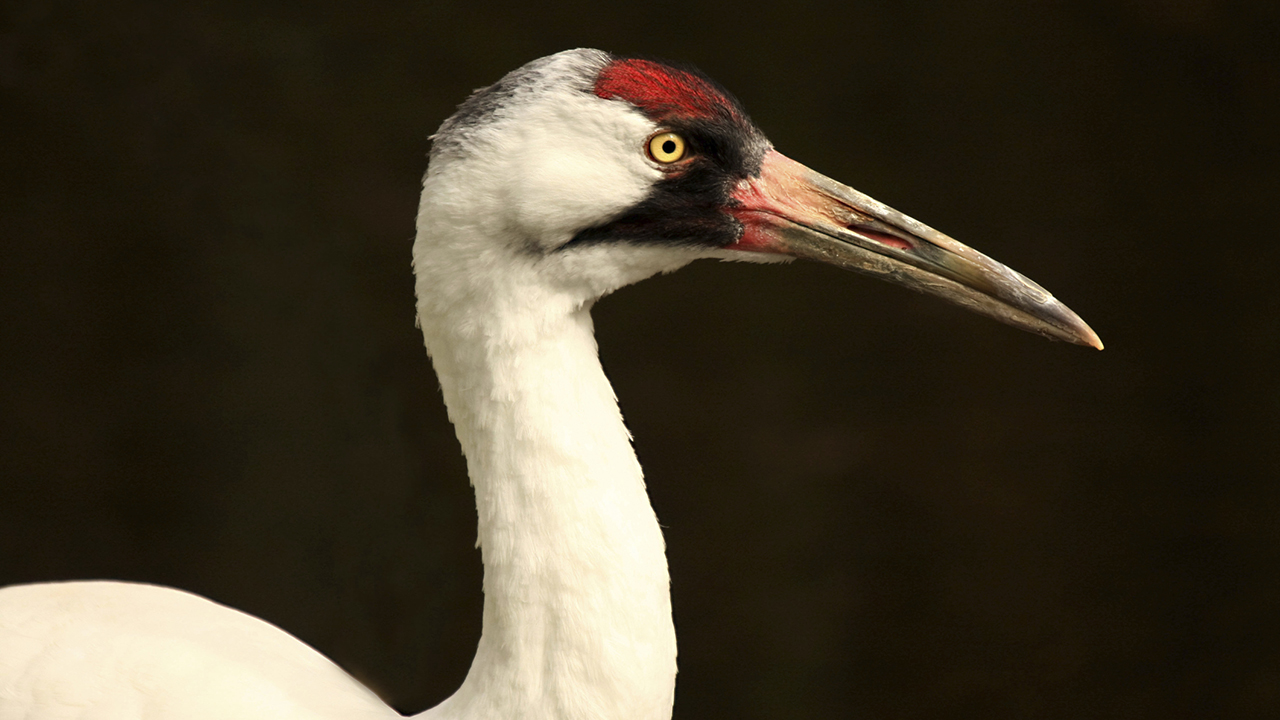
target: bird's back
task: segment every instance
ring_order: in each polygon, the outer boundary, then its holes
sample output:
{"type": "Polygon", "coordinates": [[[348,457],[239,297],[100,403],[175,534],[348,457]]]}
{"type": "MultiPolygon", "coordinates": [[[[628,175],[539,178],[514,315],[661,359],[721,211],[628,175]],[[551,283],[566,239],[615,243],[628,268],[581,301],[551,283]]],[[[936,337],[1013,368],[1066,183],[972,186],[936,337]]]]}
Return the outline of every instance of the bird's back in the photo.
{"type": "Polygon", "coordinates": [[[73,582],[18,586],[0,590],[0,720],[52,720],[56,719],[135,720],[142,718],[197,720],[320,720],[328,717],[349,720],[389,720],[401,717],[356,680],[307,645],[269,623],[186,592],[149,585],[114,582],[73,582]]]}

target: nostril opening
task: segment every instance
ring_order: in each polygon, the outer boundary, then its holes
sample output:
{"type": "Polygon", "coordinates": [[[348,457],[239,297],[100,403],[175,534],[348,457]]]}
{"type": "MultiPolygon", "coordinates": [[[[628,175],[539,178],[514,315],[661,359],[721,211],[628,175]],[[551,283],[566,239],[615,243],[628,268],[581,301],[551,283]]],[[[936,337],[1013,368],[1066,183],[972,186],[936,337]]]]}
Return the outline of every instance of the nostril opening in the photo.
{"type": "Polygon", "coordinates": [[[910,250],[914,249],[913,244],[906,240],[892,235],[866,229],[855,224],[851,224],[846,227],[852,231],[862,236],[880,243],[886,246],[904,250],[910,250]]]}

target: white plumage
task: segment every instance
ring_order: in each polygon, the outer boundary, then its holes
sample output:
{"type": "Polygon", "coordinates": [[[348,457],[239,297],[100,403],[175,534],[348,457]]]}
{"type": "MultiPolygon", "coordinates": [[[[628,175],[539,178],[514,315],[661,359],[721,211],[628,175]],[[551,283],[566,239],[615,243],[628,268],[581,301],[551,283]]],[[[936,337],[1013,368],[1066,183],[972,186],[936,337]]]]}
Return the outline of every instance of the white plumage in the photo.
{"type": "Polygon", "coordinates": [[[10,587],[0,592],[0,720],[45,720],[83,718],[98,720],[272,718],[342,718],[376,720],[400,717],[372,693],[315,650],[271,624],[187,592],[149,585],[113,582],[72,582],[10,587]]]}
{"type": "MultiPolygon", "coordinates": [[[[534,61],[468,101],[436,136],[419,212],[414,255],[419,322],[475,487],[485,598],[482,636],[467,679],[454,695],[419,718],[663,719],[671,716],[677,658],[663,542],[615,397],[598,361],[589,310],[595,299],[627,284],[705,257],[757,261],[796,256],[813,257],[903,282],[1040,333],[1097,346],[1096,337],[1071,313],[1018,274],[775,153],[731,100],[698,75],[581,49],[534,61]],[[689,157],[666,164],[644,149],[657,132],[675,129],[690,145],[689,157]]],[[[270,624],[179,590],[116,582],[74,582],[12,587],[0,591],[0,720],[74,718],[102,720],[394,718],[399,715],[319,653],[270,624]]]]}

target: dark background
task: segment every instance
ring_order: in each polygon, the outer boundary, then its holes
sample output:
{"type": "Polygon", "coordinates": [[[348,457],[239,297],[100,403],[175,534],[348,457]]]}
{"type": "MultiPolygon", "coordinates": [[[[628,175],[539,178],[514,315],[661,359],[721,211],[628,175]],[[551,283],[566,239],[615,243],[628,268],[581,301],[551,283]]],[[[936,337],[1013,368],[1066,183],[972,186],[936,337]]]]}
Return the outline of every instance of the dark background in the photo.
{"type": "Polygon", "coordinates": [[[1109,346],[1103,353],[1042,340],[905,291],[821,266],[695,266],[608,297],[595,313],[603,359],[617,388],[668,540],[681,653],[677,718],[1280,718],[1280,407],[1276,235],[1280,4],[1206,0],[1094,2],[781,2],[756,6],[655,2],[603,9],[598,3],[255,2],[29,2],[3,5],[0,57],[0,583],[77,578],[135,579],[184,587],[275,622],[335,659],[403,711],[419,711],[447,696],[463,678],[480,631],[480,574],[470,487],[414,322],[409,245],[429,134],[471,90],[540,55],[579,45],[692,61],[738,94],[781,151],[955,236],[1038,280],[1088,320],[1109,346]]]}

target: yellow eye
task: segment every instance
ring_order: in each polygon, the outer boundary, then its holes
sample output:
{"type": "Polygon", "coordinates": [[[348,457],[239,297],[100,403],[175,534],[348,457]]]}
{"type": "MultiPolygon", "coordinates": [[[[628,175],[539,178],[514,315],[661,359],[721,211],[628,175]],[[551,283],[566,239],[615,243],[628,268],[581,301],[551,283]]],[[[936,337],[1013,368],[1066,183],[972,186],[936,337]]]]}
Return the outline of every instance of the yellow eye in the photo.
{"type": "Polygon", "coordinates": [[[684,157],[686,150],[686,143],[682,136],[673,132],[662,132],[649,139],[648,146],[648,151],[651,158],[657,162],[665,164],[673,163],[684,157]]]}

